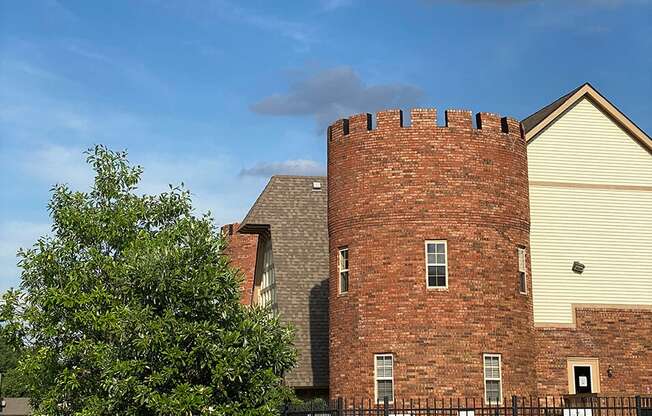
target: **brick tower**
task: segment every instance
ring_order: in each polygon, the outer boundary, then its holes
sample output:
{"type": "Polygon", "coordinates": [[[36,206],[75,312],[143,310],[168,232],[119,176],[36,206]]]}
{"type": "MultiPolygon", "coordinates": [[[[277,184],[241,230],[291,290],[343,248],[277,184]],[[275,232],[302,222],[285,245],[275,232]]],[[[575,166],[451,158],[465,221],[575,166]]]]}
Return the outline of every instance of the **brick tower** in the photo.
{"type": "Polygon", "coordinates": [[[485,353],[501,356],[501,396],[535,394],[533,315],[528,263],[523,288],[518,255],[529,251],[529,206],[526,146],[518,121],[488,113],[477,114],[474,128],[471,111],[447,110],[445,126],[437,126],[435,109],[413,109],[410,126],[404,126],[402,111],[379,111],[375,129],[368,113],[335,122],[328,132],[328,182],[330,370],[330,397],[375,397],[378,377],[377,355],[386,354],[392,357],[392,385],[394,398],[458,396],[483,397],[485,390],[485,353]],[[340,264],[340,256],[349,260],[340,264]]]}

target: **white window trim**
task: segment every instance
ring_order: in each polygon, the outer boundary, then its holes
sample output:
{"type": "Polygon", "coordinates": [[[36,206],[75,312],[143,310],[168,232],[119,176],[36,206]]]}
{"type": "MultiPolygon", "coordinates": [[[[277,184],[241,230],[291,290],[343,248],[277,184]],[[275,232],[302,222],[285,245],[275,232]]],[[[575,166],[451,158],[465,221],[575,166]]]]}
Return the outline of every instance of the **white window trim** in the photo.
{"type": "Polygon", "coordinates": [[[528,285],[527,262],[527,252],[526,248],[518,247],[517,250],[518,272],[519,293],[524,294],[528,294],[528,285]],[[525,280],[524,284],[525,290],[523,291],[521,290],[520,273],[524,273],[524,280],[525,280]],[[520,262],[521,252],[523,256],[524,269],[522,271],[521,268],[520,262]]]}
{"type": "Polygon", "coordinates": [[[426,240],[424,244],[425,262],[425,272],[426,288],[429,290],[448,290],[448,253],[447,240],[426,240]],[[428,276],[428,265],[434,265],[441,266],[442,264],[436,263],[430,264],[428,261],[428,245],[437,243],[443,243],[445,251],[445,265],[444,263],[445,271],[445,286],[430,286],[428,276]]]}
{"type": "Polygon", "coordinates": [[[345,251],[347,252],[347,260],[348,258],[349,253],[350,255],[348,246],[346,247],[342,247],[338,249],[338,294],[345,294],[349,292],[350,288],[350,273],[349,268],[344,269],[342,266],[342,252],[345,251]],[[347,272],[347,290],[342,292],[342,273],[347,272]]]}
{"type": "Polygon", "coordinates": [[[266,240],[263,250],[263,258],[262,269],[259,292],[258,293],[258,304],[264,307],[269,307],[272,311],[276,311],[276,279],[273,256],[272,245],[271,240],[266,240]]]}
{"type": "Polygon", "coordinates": [[[575,367],[590,367],[591,382],[592,388],[592,393],[597,393],[597,394],[601,393],[599,371],[599,358],[581,357],[567,357],[568,383],[568,389],[570,394],[575,394],[575,388],[574,371],[575,367]]]}
{"type": "Polygon", "coordinates": [[[392,400],[389,401],[390,404],[394,402],[395,389],[394,374],[394,359],[393,354],[389,353],[384,353],[380,354],[374,354],[374,386],[375,402],[378,403],[380,399],[385,399],[378,397],[378,380],[392,380],[392,400]],[[392,377],[378,377],[377,358],[379,357],[391,357],[392,363],[392,377]]]}
{"type": "Polygon", "coordinates": [[[503,400],[502,373],[502,359],[501,354],[491,353],[485,353],[482,358],[483,374],[483,379],[484,399],[486,404],[498,405],[502,405],[503,400]],[[500,396],[498,403],[492,402],[490,404],[487,395],[487,391],[486,384],[487,381],[499,381],[500,396]],[[498,358],[499,378],[487,377],[486,371],[485,358],[495,358],[498,358]]]}

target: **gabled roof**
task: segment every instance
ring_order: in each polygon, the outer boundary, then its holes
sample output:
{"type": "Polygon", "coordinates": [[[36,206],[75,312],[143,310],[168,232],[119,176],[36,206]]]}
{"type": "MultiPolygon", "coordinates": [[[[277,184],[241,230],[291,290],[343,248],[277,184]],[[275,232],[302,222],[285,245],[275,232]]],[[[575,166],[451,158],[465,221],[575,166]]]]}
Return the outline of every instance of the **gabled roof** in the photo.
{"type": "MultiPolygon", "coordinates": [[[[270,180],[250,209],[240,225],[239,232],[244,233],[264,233],[268,231],[270,224],[283,219],[291,213],[296,220],[306,220],[309,212],[313,209],[320,213],[326,213],[326,197],[317,197],[317,195],[326,195],[326,188],[327,180],[325,176],[308,176],[274,175],[270,180]],[[312,190],[312,186],[314,182],[320,183],[322,187],[319,191],[312,190]]],[[[320,221],[326,218],[319,218],[320,221]]]]}
{"type": "Polygon", "coordinates": [[[652,138],[642,130],[623,113],[602,95],[589,83],[585,83],[524,119],[522,124],[525,135],[526,141],[530,141],[556,120],[570,108],[583,98],[588,98],[618,124],[622,128],[649,150],[652,151],[652,138]]]}
{"type": "Polygon", "coordinates": [[[278,312],[284,322],[292,324],[296,332],[294,344],[298,351],[297,365],[285,378],[285,382],[292,387],[317,387],[324,388],[328,386],[328,299],[329,249],[327,215],[327,179],[322,176],[273,176],[240,225],[239,233],[258,233],[266,241],[271,240],[278,312]]]}

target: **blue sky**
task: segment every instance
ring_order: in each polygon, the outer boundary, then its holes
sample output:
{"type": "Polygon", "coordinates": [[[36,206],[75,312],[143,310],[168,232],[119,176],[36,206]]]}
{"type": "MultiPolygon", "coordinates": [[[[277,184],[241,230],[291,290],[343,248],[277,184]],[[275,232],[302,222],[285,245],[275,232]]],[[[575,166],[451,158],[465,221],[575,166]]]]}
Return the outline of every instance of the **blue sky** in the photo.
{"type": "Polygon", "coordinates": [[[96,143],[130,151],[130,159],[146,168],[141,189],[145,192],[162,192],[168,183],[184,183],[192,190],[197,211],[212,211],[217,224],[240,220],[273,173],[320,174],[325,171],[325,126],[337,117],[385,108],[424,106],[473,109],[522,118],[583,82],[589,81],[646,131],[652,131],[652,0],[457,0],[369,1],[351,0],[238,2],[234,0],[176,1],[151,0],[98,2],[54,0],[40,1],[23,0],[0,2],[0,173],[2,192],[0,207],[0,291],[19,282],[15,252],[50,230],[46,207],[52,184],[64,182],[81,189],[87,188],[92,176],[81,152],[96,143]]]}

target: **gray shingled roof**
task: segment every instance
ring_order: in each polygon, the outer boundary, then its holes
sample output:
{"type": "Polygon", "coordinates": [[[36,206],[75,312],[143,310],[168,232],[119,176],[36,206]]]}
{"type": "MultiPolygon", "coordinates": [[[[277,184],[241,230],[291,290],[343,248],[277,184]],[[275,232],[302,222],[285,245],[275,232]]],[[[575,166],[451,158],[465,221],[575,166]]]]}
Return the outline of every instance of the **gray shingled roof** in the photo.
{"type": "Polygon", "coordinates": [[[522,120],[522,124],[525,134],[537,125],[552,113],[564,103],[568,99],[586,84],[583,84],[568,93],[542,108],[529,116],[522,120]]]}
{"type": "Polygon", "coordinates": [[[263,239],[271,237],[276,281],[277,306],[282,320],[295,326],[295,345],[299,353],[297,367],[285,377],[288,385],[295,387],[328,387],[328,256],[327,203],[327,177],[317,176],[273,176],[242,222],[239,232],[260,234],[263,239]],[[320,182],[322,190],[313,190],[313,182],[320,182]]]}

